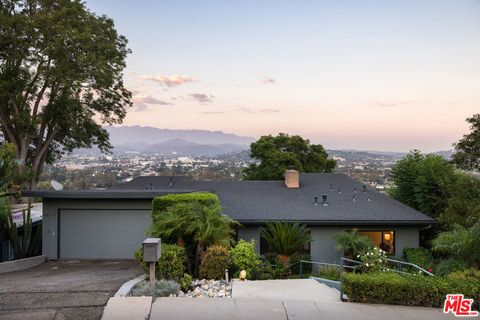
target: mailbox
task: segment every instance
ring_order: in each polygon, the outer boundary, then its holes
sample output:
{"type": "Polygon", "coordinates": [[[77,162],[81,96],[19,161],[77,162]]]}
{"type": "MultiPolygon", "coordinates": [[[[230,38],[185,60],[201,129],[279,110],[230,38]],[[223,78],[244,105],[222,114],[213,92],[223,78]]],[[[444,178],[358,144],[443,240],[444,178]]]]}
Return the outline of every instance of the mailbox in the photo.
{"type": "Polygon", "coordinates": [[[142,244],[143,248],[143,261],[146,262],[157,262],[159,259],[161,255],[161,239],[159,238],[146,238],[142,244]]]}

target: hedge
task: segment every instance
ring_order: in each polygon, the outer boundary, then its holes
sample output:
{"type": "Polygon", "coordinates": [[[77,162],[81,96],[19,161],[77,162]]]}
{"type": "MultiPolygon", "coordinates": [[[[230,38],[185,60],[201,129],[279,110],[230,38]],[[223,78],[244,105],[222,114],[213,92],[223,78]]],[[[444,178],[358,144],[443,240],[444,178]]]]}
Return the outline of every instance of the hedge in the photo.
{"type": "Polygon", "coordinates": [[[152,215],[155,215],[162,211],[166,210],[169,207],[178,203],[193,202],[198,202],[205,205],[220,203],[217,195],[213,193],[205,192],[192,192],[194,193],[173,194],[169,194],[162,196],[154,198],[152,202],[152,215]]]}
{"type": "MultiPolygon", "coordinates": [[[[173,280],[177,281],[181,279],[184,274],[185,270],[185,265],[184,267],[185,259],[185,255],[184,248],[180,246],[176,245],[168,244],[161,244],[161,255],[160,259],[156,262],[155,275],[156,279],[162,279],[173,280]]],[[[143,269],[147,275],[149,272],[149,264],[143,261],[143,248],[139,248],[135,253],[135,259],[140,262],[143,269]]]]}
{"type": "Polygon", "coordinates": [[[344,273],[343,280],[343,288],[344,292],[352,302],[401,305],[431,307],[442,307],[447,293],[448,294],[462,293],[467,298],[475,299],[474,307],[478,309],[480,297],[480,281],[450,279],[442,277],[435,277],[420,275],[400,275],[396,273],[388,272],[365,274],[344,273]]]}

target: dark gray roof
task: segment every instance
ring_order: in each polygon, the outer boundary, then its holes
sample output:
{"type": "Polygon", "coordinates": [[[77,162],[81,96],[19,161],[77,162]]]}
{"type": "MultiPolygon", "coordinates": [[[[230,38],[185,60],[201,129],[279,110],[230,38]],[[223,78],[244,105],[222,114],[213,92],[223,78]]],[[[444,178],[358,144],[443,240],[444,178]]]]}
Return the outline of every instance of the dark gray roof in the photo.
{"type": "MultiPolygon", "coordinates": [[[[106,191],[86,191],[89,198],[96,194],[95,198],[107,197],[124,198],[147,198],[168,193],[200,191],[208,191],[215,192],[219,197],[224,208],[224,213],[244,224],[253,224],[261,222],[281,220],[288,221],[299,221],[311,224],[324,224],[401,225],[425,225],[434,223],[433,219],[389,197],[374,190],[368,189],[364,193],[362,184],[345,175],[337,173],[305,173],[300,175],[300,189],[289,189],[285,187],[284,181],[192,181],[184,177],[139,177],[106,191]],[[327,206],[322,206],[322,194],[327,194],[327,206]],[[314,197],[318,197],[319,205],[314,205],[314,197]]],[[[40,192],[30,196],[63,197],[83,197],[81,193],[73,191],[50,191],[50,193],[40,192]]]]}

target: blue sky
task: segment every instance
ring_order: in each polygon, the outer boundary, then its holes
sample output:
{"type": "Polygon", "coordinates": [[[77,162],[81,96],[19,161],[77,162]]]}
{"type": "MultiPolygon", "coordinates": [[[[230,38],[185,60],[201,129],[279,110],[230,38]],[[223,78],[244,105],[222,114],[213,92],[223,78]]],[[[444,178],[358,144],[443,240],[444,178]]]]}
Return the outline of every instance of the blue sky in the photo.
{"type": "Polygon", "coordinates": [[[127,37],[132,53],[127,60],[126,83],[133,92],[135,106],[128,112],[125,125],[146,125],[164,128],[220,130],[254,137],[281,132],[302,135],[329,148],[346,148],[407,151],[416,148],[425,151],[447,149],[468,130],[465,118],[480,111],[480,2],[476,0],[320,1],[125,1],[90,0],[86,5],[93,11],[113,18],[119,32],[127,37]]]}

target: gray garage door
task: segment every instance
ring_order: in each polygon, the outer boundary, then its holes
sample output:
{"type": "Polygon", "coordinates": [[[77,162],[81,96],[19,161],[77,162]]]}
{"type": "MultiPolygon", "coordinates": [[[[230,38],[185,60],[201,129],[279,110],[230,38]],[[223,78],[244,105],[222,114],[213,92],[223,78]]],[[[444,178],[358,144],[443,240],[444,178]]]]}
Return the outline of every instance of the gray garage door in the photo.
{"type": "Polygon", "coordinates": [[[142,242],[145,238],[145,231],[151,223],[150,210],[60,210],[60,258],[65,259],[133,259],[135,250],[140,247],[142,242]]]}

